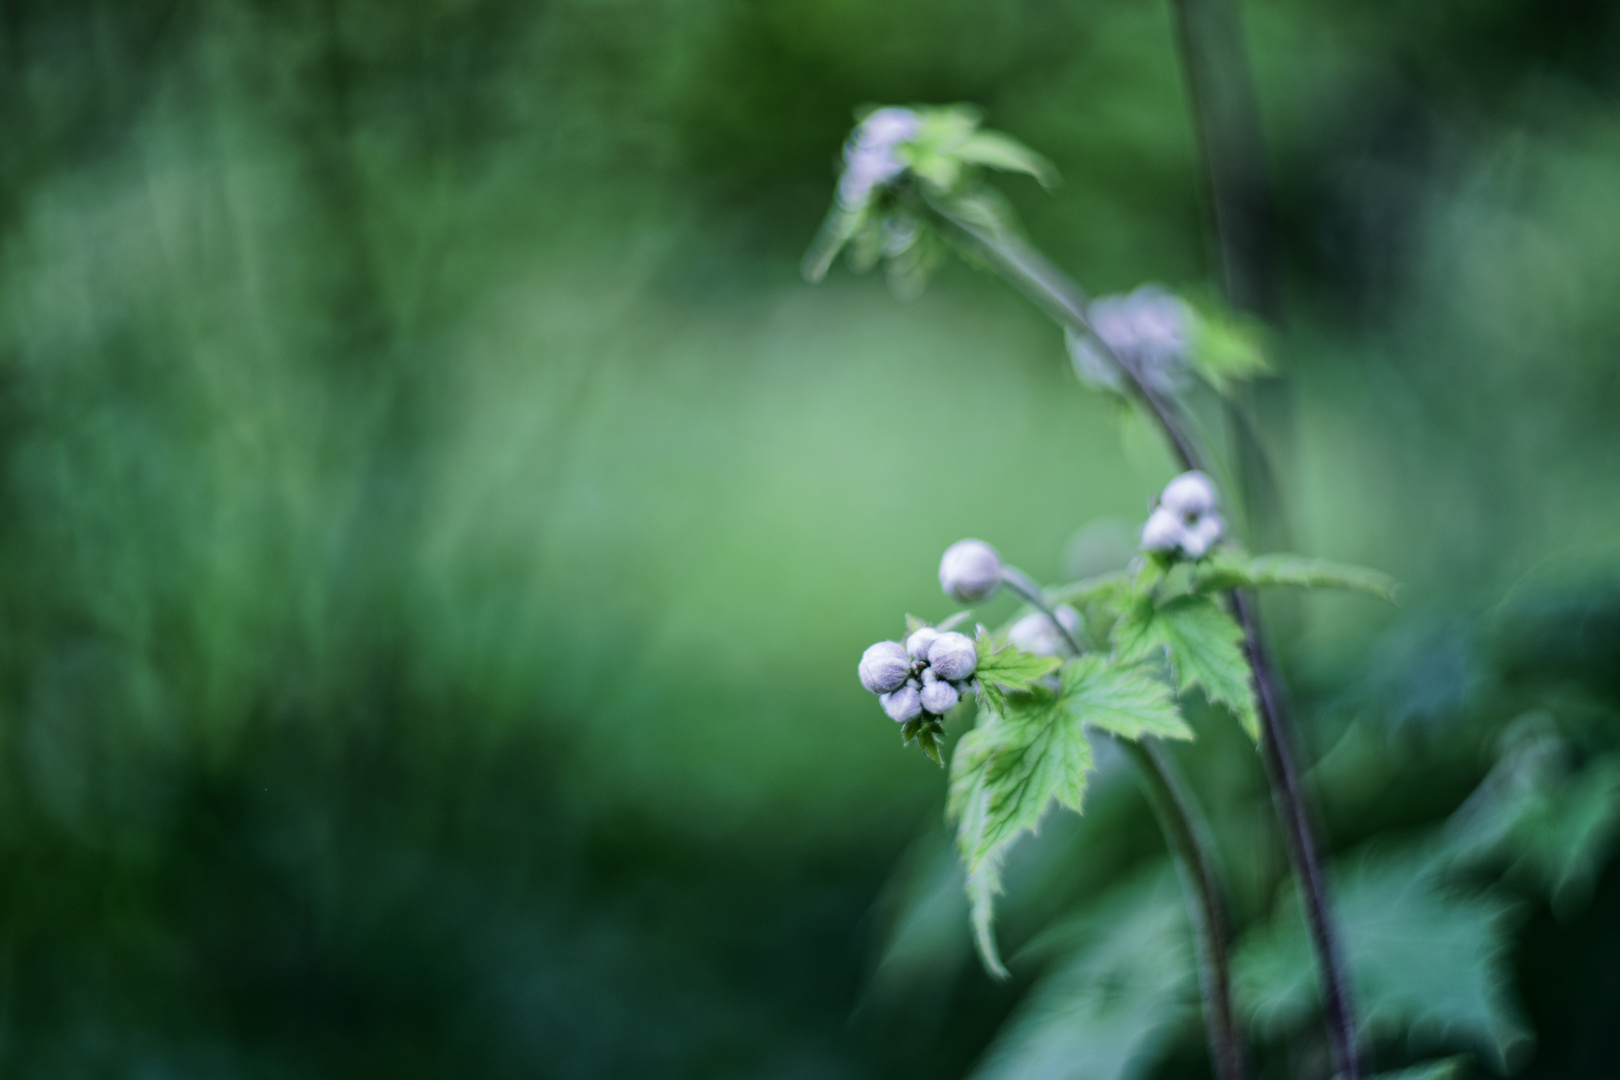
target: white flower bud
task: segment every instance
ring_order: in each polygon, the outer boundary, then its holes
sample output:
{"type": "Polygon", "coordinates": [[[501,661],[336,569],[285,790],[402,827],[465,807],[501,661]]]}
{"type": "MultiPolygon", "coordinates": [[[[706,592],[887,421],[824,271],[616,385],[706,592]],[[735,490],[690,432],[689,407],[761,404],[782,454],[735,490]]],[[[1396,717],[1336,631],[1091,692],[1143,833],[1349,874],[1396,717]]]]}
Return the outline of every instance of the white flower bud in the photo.
{"type": "Polygon", "coordinates": [[[1205,513],[1186,529],[1186,533],[1181,546],[1189,558],[1196,559],[1203,557],[1223,536],[1223,522],[1217,514],[1205,513]]]}
{"type": "Polygon", "coordinates": [[[920,695],[920,701],[923,709],[937,715],[945,714],[958,703],[960,694],[949,682],[937,681],[924,687],[920,695]]]}
{"type": "Polygon", "coordinates": [[[1187,536],[1187,530],[1178,514],[1163,505],[1152,512],[1142,530],[1141,548],[1146,551],[1163,552],[1171,552],[1182,546],[1187,536]]]}
{"type": "Polygon", "coordinates": [[[913,660],[926,660],[928,649],[939,635],[939,631],[931,627],[923,627],[911,634],[906,640],[905,648],[913,660]]]}
{"type": "Polygon", "coordinates": [[[1191,518],[1212,511],[1216,504],[1216,493],[1213,485],[1207,476],[1201,472],[1195,470],[1181,474],[1168,483],[1161,496],[1161,506],[1184,518],[1191,518]]]}
{"type": "Polygon", "coordinates": [[[1002,565],[997,552],[989,544],[973,539],[964,539],[950,546],[943,555],[939,570],[940,584],[947,595],[961,603],[975,603],[985,599],[995,593],[1001,582],[1002,565]]]}
{"type": "MultiPolygon", "coordinates": [[[[1055,656],[1065,651],[1066,641],[1058,629],[1044,613],[1036,612],[1025,616],[1014,623],[1008,634],[1009,643],[1022,651],[1042,656],[1055,656]]],[[[1080,624],[1079,613],[1069,605],[1063,605],[1055,609],[1058,620],[1071,635],[1078,632],[1080,624]]]]}
{"type": "Polygon", "coordinates": [[[921,674],[921,686],[926,687],[940,681],[939,678],[932,668],[924,668],[921,674]]]}
{"type": "Polygon", "coordinates": [[[930,649],[928,660],[931,668],[941,680],[955,682],[971,676],[977,665],[977,653],[975,643],[963,634],[949,632],[939,636],[930,649]]]}
{"type": "Polygon", "coordinates": [[[881,694],[896,690],[906,683],[912,664],[904,649],[898,642],[884,641],[870,646],[863,654],[858,669],[861,683],[870,693],[881,694]]]}
{"type": "Polygon", "coordinates": [[[879,700],[888,716],[897,723],[903,723],[919,716],[923,710],[919,693],[907,685],[893,692],[881,695],[879,700]]]}

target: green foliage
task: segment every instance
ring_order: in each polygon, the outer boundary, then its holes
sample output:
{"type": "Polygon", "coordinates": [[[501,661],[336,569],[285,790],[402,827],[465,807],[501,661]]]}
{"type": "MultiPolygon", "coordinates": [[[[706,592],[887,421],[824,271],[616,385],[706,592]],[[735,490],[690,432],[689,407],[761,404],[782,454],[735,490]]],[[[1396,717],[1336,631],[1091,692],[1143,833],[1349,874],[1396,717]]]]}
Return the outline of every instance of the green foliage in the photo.
{"type": "Polygon", "coordinates": [[[1195,319],[1189,358],[1194,370],[1220,394],[1229,395],[1243,382],[1269,372],[1271,368],[1261,345],[1260,329],[1252,323],[1219,309],[1206,307],[1199,310],[1195,319]]]}
{"type": "Polygon", "coordinates": [[[1129,608],[1113,629],[1113,644],[1120,659],[1128,662],[1164,658],[1183,693],[1194,688],[1201,689],[1211,701],[1230,709],[1251,739],[1259,741],[1259,725],[1250,669],[1242,646],[1244,633],[1233,618],[1211,596],[1181,595],[1157,606],[1145,598],[1129,608]]]}
{"type": "MultiPolygon", "coordinates": [[[[1368,857],[1337,876],[1335,899],[1365,1036],[1388,1038],[1415,1027],[1443,1034],[1450,1041],[1477,1049],[1499,1065],[1506,1065],[1528,1035],[1511,1001],[1509,952],[1515,905],[1492,891],[1471,894],[1448,889],[1437,873],[1444,866],[1427,850],[1399,856],[1368,857]]],[[[1269,925],[1255,930],[1241,943],[1234,967],[1235,986],[1258,1031],[1277,1038],[1296,1029],[1312,1016],[1318,1005],[1318,985],[1296,892],[1289,891],[1269,925]]]]}
{"type": "Polygon", "coordinates": [[[1280,554],[1252,556],[1230,549],[1218,549],[1195,570],[1192,588],[1199,593],[1212,593],[1243,587],[1287,586],[1309,588],[1339,588],[1366,592],[1392,602],[1398,598],[1398,585],[1393,578],[1376,570],[1322,559],[1280,554]]]}
{"type": "Polygon", "coordinates": [[[1079,926],[1063,936],[1074,940],[1033,990],[987,1054],[975,1077],[979,1080],[1122,1080],[1147,1074],[1191,1012],[1188,999],[1193,987],[1192,955],[1180,899],[1169,875],[1152,875],[1115,892],[1079,926]]]}
{"type": "Polygon", "coordinates": [[[1072,661],[1063,672],[1063,685],[1065,704],[1070,713],[1082,722],[1101,728],[1121,737],[1133,740],[1149,737],[1190,740],[1194,735],[1180,714],[1168,688],[1139,667],[1123,666],[1092,653],[1072,661]]]}
{"type": "Polygon", "coordinates": [[[1057,658],[1033,655],[1009,646],[997,647],[988,633],[981,627],[976,639],[978,657],[974,674],[980,680],[981,692],[991,710],[998,713],[1006,711],[1005,694],[1029,693],[1041,679],[1058,669],[1063,662],[1057,658]]]}
{"type": "Polygon", "coordinates": [[[1369,1080],[1449,1080],[1465,1067],[1468,1061],[1467,1055],[1456,1055],[1394,1071],[1377,1074],[1369,1080]]]}

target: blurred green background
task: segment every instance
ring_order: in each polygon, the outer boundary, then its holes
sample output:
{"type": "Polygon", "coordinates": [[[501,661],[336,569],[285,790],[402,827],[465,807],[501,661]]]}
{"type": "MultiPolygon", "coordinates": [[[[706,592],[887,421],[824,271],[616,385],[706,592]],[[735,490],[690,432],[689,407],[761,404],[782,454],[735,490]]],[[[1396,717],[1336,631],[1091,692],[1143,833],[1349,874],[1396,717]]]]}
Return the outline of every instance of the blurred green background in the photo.
{"type": "MultiPolygon", "coordinates": [[[[968,101],[1058,164],[1062,188],[1003,183],[1031,234],[1092,290],[1214,286],[1196,149],[1166,5],[1131,1],[333,0],[7,0],[0,25],[0,1068],[12,1077],[955,1077],[969,1074],[1032,978],[994,985],[973,965],[959,911],[938,922],[919,983],[874,980],[904,890],[894,869],[931,858],[944,777],[899,740],[853,676],[863,646],[950,610],[933,579],[938,552],[963,535],[983,536],[1044,581],[1072,571],[1075,529],[1101,520],[1132,528],[1173,465],[1155,441],[1075,382],[1055,328],[992,277],[953,265],[915,303],[896,304],[876,275],[805,286],[796,266],[830,198],[838,149],[858,104],[968,101]]],[[[1309,757],[1359,735],[1356,765],[1316,771],[1331,839],[1341,849],[1445,817],[1492,766],[1493,735],[1528,709],[1549,710],[1581,761],[1620,743],[1620,8],[1601,0],[1287,4],[1250,0],[1244,15],[1280,198],[1289,317],[1265,416],[1294,548],[1389,569],[1408,585],[1401,609],[1336,597],[1277,609],[1309,757]]],[[[1620,1070],[1620,872],[1589,852],[1590,900],[1565,915],[1524,899],[1510,994],[1537,1044],[1515,1061],[1526,1076],[1611,1076],[1620,1070]]],[[[1237,908],[1252,919],[1280,866],[1252,760],[1218,737],[1225,771],[1192,767],[1218,817],[1250,821],[1237,908]]],[[[1121,867],[1159,843],[1128,789],[1124,824],[1092,846],[1121,867]]],[[[1197,1072],[1197,1036],[1162,1068],[1197,1072]]]]}

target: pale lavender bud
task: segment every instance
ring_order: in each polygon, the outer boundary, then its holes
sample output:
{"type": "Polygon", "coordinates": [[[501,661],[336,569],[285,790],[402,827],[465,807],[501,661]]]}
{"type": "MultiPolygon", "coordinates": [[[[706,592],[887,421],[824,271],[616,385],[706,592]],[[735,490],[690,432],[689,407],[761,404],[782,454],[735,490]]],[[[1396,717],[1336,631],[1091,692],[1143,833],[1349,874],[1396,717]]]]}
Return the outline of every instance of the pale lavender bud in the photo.
{"type": "Polygon", "coordinates": [[[1194,470],[1179,475],[1167,484],[1160,498],[1161,506],[1184,518],[1192,518],[1210,512],[1216,506],[1216,493],[1213,485],[1207,476],[1201,472],[1194,470]]]}
{"type": "Polygon", "coordinates": [[[906,639],[905,648],[913,660],[926,660],[928,649],[939,636],[939,631],[931,627],[923,627],[914,632],[906,639]]]}
{"type": "Polygon", "coordinates": [[[937,715],[945,714],[958,703],[960,695],[955,687],[948,682],[937,681],[924,687],[920,695],[920,701],[923,709],[937,715]]]}
{"type": "Polygon", "coordinates": [[[1171,552],[1182,546],[1188,532],[1179,515],[1166,507],[1161,506],[1152,512],[1142,530],[1141,548],[1146,551],[1163,552],[1171,552]]]}
{"type": "Polygon", "coordinates": [[[1212,513],[1205,513],[1186,529],[1186,535],[1183,540],[1182,547],[1188,557],[1194,559],[1202,558],[1223,536],[1223,523],[1219,515],[1212,513]]]}
{"type": "Polygon", "coordinates": [[[919,124],[917,115],[913,110],[902,107],[885,107],[876,110],[867,116],[857,129],[857,139],[868,144],[893,146],[915,137],[919,124]]]}
{"type": "Polygon", "coordinates": [[[880,695],[880,702],[884,710],[891,719],[898,723],[903,723],[919,716],[923,709],[918,691],[908,686],[904,686],[896,691],[880,695]]]}
{"type": "Polygon", "coordinates": [[[975,643],[963,634],[949,632],[939,636],[930,649],[928,659],[931,668],[941,680],[955,682],[971,676],[977,665],[977,653],[975,643]]]}
{"type": "Polygon", "coordinates": [[[870,693],[881,694],[895,690],[903,686],[909,676],[912,664],[904,648],[898,642],[884,641],[870,646],[863,654],[858,669],[861,683],[870,693]]]}
{"type": "MultiPolygon", "coordinates": [[[[1008,632],[1008,641],[1015,647],[1024,652],[1042,656],[1055,656],[1065,651],[1066,641],[1052,621],[1044,613],[1036,612],[1025,616],[1015,622],[1008,632]]],[[[1063,605],[1054,610],[1060,624],[1072,635],[1077,633],[1080,625],[1079,613],[1071,606],[1063,605]]]]}
{"type": "Polygon", "coordinates": [[[921,673],[920,682],[922,687],[926,687],[940,681],[938,676],[931,667],[925,667],[921,673]]]}
{"type": "Polygon", "coordinates": [[[964,539],[950,546],[943,555],[939,569],[940,584],[947,595],[961,603],[976,603],[994,594],[1001,582],[1002,565],[996,550],[982,540],[964,539]]]}

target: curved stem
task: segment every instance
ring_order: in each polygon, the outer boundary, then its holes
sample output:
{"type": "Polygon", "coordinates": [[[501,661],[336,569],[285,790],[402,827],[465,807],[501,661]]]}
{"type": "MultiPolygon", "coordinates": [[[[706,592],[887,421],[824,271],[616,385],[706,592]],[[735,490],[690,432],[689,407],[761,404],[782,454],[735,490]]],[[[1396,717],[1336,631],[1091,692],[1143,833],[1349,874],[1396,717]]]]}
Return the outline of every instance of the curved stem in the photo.
{"type": "MultiPolygon", "coordinates": [[[[1356,1023],[1347,966],[1333,914],[1317,839],[1292,747],[1292,723],[1271,662],[1253,600],[1240,590],[1232,593],[1232,606],[1242,628],[1258,700],[1263,732],[1263,755],[1284,834],[1285,844],[1301,893],[1319,968],[1325,1019],[1338,1075],[1344,1080],[1359,1080],[1360,1060],[1356,1045],[1356,1023]]],[[[1203,469],[1203,459],[1176,404],[1148,386],[1134,366],[1124,361],[1097,335],[1086,314],[1086,294],[1031,245],[1010,233],[990,229],[952,214],[948,206],[929,203],[960,240],[998,267],[1011,282],[1059,321],[1090,337],[1126,377],[1132,392],[1153,415],[1184,468],[1203,469]]]]}
{"type": "Polygon", "coordinates": [[[1118,742],[1134,760],[1167,841],[1186,895],[1198,956],[1198,972],[1214,1073],[1219,1080],[1242,1080],[1247,1075],[1242,1043],[1238,1035],[1231,995],[1229,930],[1220,880],[1210,853],[1211,847],[1203,818],[1171,756],[1151,739],[1138,742],[1122,739],[1118,742]]]}
{"type": "MultiPolygon", "coordinates": [[[[1156,743],[1119,740],[1136,764],[1173,857],[1185,896],[1197,952],[1199,981],[1212,1060],[1218,1080],[1246,1080],[1247,1072],[1231,997],[1229,929],[1225,913],[1224,890],[1213,859],[1210,834],[1201,813],[1173,760],[1156,743]]],[[[1048,618],[1076,656],[1084,651],[1080,643],[1058,617],[1039,586],[1028,575],[1014,567],[1003,566],[1002,583],[1048,618]]]]}

